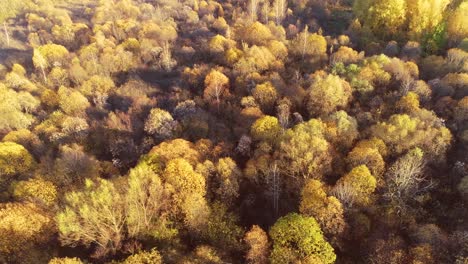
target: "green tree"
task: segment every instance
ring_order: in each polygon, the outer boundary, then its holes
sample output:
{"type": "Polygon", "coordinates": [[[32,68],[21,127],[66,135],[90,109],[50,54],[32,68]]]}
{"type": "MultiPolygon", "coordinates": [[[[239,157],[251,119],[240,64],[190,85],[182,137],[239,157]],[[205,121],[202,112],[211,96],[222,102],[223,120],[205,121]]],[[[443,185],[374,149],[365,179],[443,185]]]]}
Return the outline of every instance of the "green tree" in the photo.
{"type": "Polygon", "coordinates": [[[270,258],[271,264],[282,263],[296,263],[298,262],[313,263],[334,263],[336,259],[336,256],[332,247],[325,239],[318,223],[313,217],[308,217],[300,215],[296,213],[291,213],[287,215],[277,220],[277,221],[270,230],[269,234],[273,242],[273,249],[270,258]],[[313,258],[315,262],[311,261],[313,258]]]}

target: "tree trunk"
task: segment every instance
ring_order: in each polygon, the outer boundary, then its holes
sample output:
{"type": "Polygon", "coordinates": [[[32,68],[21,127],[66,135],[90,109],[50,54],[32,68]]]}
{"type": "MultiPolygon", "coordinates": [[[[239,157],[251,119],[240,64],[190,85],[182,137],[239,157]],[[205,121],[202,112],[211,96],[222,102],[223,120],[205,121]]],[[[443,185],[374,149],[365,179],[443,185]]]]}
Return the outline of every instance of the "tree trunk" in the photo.
{"type": "Polygon", "coordinates": [[[10,44],[10,40],[7,28],[6,21],[3,22],[4,31],[7,41],[7,45],[9,48],[10,44]]]}

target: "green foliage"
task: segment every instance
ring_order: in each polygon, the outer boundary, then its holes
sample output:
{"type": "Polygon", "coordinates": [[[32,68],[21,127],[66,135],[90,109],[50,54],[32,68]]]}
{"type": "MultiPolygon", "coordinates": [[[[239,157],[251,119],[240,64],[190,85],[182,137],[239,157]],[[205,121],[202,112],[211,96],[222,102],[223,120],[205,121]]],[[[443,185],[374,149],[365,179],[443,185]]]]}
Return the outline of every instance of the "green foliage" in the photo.
{"type": "Polygon", "coordinates": [[[334,250],[325,239],[316,220],[312,217],[306,217],[295,213],[291,213],[277,220],[275,224],[270,230],[269,234],[273,241],[273,249],[270,258],[271,263],[290,263],[306,261],[308,259],[316,258],[323,263],[334,263],[336,258],[334,250]]]}

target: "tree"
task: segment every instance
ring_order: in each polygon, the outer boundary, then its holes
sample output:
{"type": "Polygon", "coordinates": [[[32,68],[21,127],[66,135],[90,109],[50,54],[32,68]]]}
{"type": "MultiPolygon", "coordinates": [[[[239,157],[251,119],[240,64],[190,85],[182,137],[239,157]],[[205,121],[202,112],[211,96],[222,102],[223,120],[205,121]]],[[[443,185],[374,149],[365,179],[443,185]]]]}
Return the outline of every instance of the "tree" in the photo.
{"type": "Polygon", "coordinates": [[[360,166],[353,168],[350,172],[339,179],[336,184],[333,191],[335,196],[346,206],[351,207],[355,204],[359,206],[364,206],[368,205],[371,201],[371,194],[375,191],[376,187],[376,181],[375,177],[371,174],[368,168],[364,165],[360,165],[360,166]]]}
{"type": "Polygon", "coordinates": [[[314,217],[320,225],[325,234],[335,236],[342,234],[346,226],[346,223],[344,217],[344,213],[342,205],[338,199],[333,196],[328,196],[325,191],[322,183],[317,180],[310,180],[304,187],[301,194],[301,199],[299,211],[304,215],[314,217]]]}
{"type": "Polygon", "coordinates": [[[248,262],[254,264],[268,264],[269,247],[270,247],[267,234],[262,228],[254,224],[251,229],[245,234],[244,240],[248,246],[248,250],[245,258],[248,262]]]}
{"type": "Polygon", "coordinates": [[[145,131],[150,134],[154,135],[159,138],[164,139],[172,137],[175,127],[176,123],[170,113],[162,109],[158,108],[155,108],[151,110],[149,115],[145,123],[145,131]]]}
{"type": "Polygon", "coordinates": [[[359,20],[363,22],[364,26],[370,29],[374,33],[385,39],[389,39],[397,35],[405,24],[407,19],[406,15],[407,13],[407,7],[406,0],[390,0],[392,1],[380,0],[373,1],[365,0],[360,0],[354,2],[353,9],[359,20]]]}
{"type": "Polygon", "coordinates": [[[113,80],[109,77],[98,75],[94,75],[88,80],[83,83],[80,90],[84,95],[93,98],[93,102],[98,106],[103,106],[106,102],[108,95],[115,86],[113,80]]]}
{"type": "Polygon", "coordinates": [[[346,149],[350,147],[358,136],[359,134],[357,121],[353,116],[349,116],[345,111],[341,110],[332,114],[325,119],[327,126],[327,131],[326,135],[327,139],[335,144],[340,149],[346,149]]]}
{"type": "Polygon", "coordinates": [[[30,172],[34,169],[35,165],[34,159],[28,151],[23,146],[13,142],[0,142],[0,183],[3,184],[9,181],[13,176],[30,172]]]}
{"type": "Polygon", "coordinates": [[[147,164],[141,163],[131,170],[128,177],[128,186],[125,194],[126,210],[126,224],[129,236],[139,238],[148,236],[158,239],[170,237],[177,231],[166,226],[168,222],[163,209],[167,205],[168,195],[160,178],[147,164]]]}
{"type": "Polygon", "coordinates": [[[271,82],[265,82],[267,83],[258,84],[252,92],[252,94],[255,99],[260,105],[263,109],[264,111],[268,111],[272,109],[277,99],[278,95],[276,89],[272,84],[271,82]]]}
{"type": "Polygon", "coordinates": [[[85,184],[85,188],[81,191],[74,191],[70,192],[65,195],[65,206],[63,210],[58,213],[56,219],[59,232],[59,238],[63,245],[75,246],[79,244],[86,246],[97,245],[96,256],[103,256],[110,253],[114,254],[121,248],[124,237],[125,214],[124,199],[112,182],[105,180],[100,180],[95,183],[87,178],[85,184]]]}
{"type": "Polygon", "coordinates": [[[82,147],[78,145],[75,144],[71,145],[65,145],[60,148],[60,154],[55,163],[56,177],[54,182],[60,187],[68,185],[72,183],[79,183],[83,182],[85,178],[96,178],[98,175],[98,164],[97,160],[93,157],[89,155],[84,152],[82,147]]]}
{"type": "Polygon", "coordinates": [[[65,113],[72,116],[84,116],[86,109],[91,106],[87,98],[83,94],[76,90],[68,88],[61,86],[58,91],[59,103],[60,107],[63,111],[65,113]]]}
{"type": "Polygon", "coordinates": [[[411,39],[420,40],[423,36],[424,38],[423,34],[431,34],[442,21],[444,17],[445,10],[449,4],[450,0],[420,0],[416,1],[407,1],[407,5],[409,25],[409,35],[413,38],[411,39]]]}
{"type": "Polygon", "coordinates": [[[254,140],[260,140],[270,142],[277,138],[281,130],[279,123],[277,118],[272,116],[265,116],[260,118],[255,121],[251,128],[251,134],[254,140]]]}
{"type": "Polygon", "coordinates": [[[331,113],[340,107],[346,107],[351,98],[351,89],[350,85],[339,77],[335,75],[326,75],[325,77],[317,76],[309,89],[306,104],[307,109],[311,116],[317,116],[326,115],[331,113]]]}
{"type": "Polygon", "coordinates": [[[427,180],[424,174],[424,170],[425,164],[423,151],[417,147],[409,151],[390,166],[386,172],[387,186],[387,191],[385,195],[391,202],[403,209],[406,201],[410,198],[421,194],[429,190],[433,187],[433,183],[427,180]]]}
{"type": "Polygon", "coordinates": [[[229,96],[229,79],[222,73],[216,70],[212,70],[206,77],[204,82],[205,84],[204,96],[205,100],[210,101],[208,102],[215,100],[219,112],[219,105],[220,107],[221,98],[229,96]]]}
{"type": "Polygon", "coordinates": [[[27,2],[28,1],[21,2],[23,1],[19,1],[11,2],[7,0],[1,0],[0,3],[1,12],[0,13],[0,23],[3,23],[3,27],[5,35],[7,42],[7,46],[10,46],[10,38],[7,27],[7,20],[10,18],[14,18],[24,7],[24,6],[27,2]]]}
{"type": "Polygon", "coordinates": [[[235,162],[235,161],[228,157],[219,159],[216,168],[216,187],[215,191],[222,202],[223,201],[228,205],[232,205],[236,198],[239,197],[239,184],[242,177],[242,173],[235,162]]]}
{"type": "Polygon", "coordinates": [[[351,150],[348,154],[346,160],[347,163],[350,169],[361,165],[365,165],[368,167],[372,174],[376,176],[379,185],[383,183],[382,180],[382,176],[385,169],[385,162],[382,156],[377,148],[360,146],[357,146],[351,150]]]}
{"type": "Polygon", "coordinates": [[[49,261],[48,264],[83,264],[83,262],[78,258],[70,258],[67,257],[63,258],[54,258],[49,261]]]}
{"type": "Polygon", "coordinates": [[[27,128],[34,122],[34,118],[31,114],[39,105],[39,101],[33,97],[27,92],[16,92],[13,90],[8,88],[4,85],[0,83],[0,131],[7,132],[14,130],[20,129],[27,128]]]}
{"type": "Polygon", "coordinates": [[[269,234],[273,242],[273,249],[270,256],[270,260],[272,264],[281,263],[294,263],[298,262],[315,263],[334,263],[336,258],[334,250],[325,239],[317,221],[312,217],[303,216],[296,213],[291,213],[278,219],[269,232],[269,234]],[[309,262],[308,259],[315,259],[315,262],[309,262]]]}
{"type": "Polygon", "coordinates": [[[2,203],[0,206],[0,232],[3,236],[0,236],[0,253],[3,255],[14,257],[22,251],[25,250],[31,250],[33,246],[38,245],[45,244],[52,238],[51,235],[54,231],[54,221],[48,214],[34,204],[30,203],[2,203]]]}
{"type": "Polygon", "coordinates": [[[44,207],[50,207],[54,206],[57,200],[57,191],[56,186],[52,182],[44,180],[40,178],[33,178],[26,181],[21,181],[13,185],[13,195],[17,200],[24,201],[32,202],[44,207]]]}
{"type": "Polygon", "coordinates": [[[61,45],[53,44],[45,44],[47,45],[40,46],[34,49],[34,53],[32,58],[34,66],[41,69],[43,77],[45,82],[47,82],[46,71],[47,70],[55,66],[65,66],[68,62],[69,53],[67,49],[61,45]]]}
{"type": "Polygon", "coordinates": [[[323,134],[325,131],[325,124],[321,121],[317,119],[312,119],[307,122],[301,123],[286,131],[280,143],[279,149],[277,153],[280,161],[281,167],[288,175],[293,177],[300,182],[306,179],[313,178],[321,178],[324,173],[329,171],[331,163],[331,146],[324,138],[323,134]]]}
{"type": "Polygon", "coordinates": [[[440,157],[446,150],[450,143],[452,137],[450,132],[446,127],[438,125],[438,118],[434,116],[434,114],[420,110],[419,114],[426,120],[424,121],[416,117],[410,116],[406,114],[400,114],[392,115],[387,122],[380,122],[371,128],[373,135],[381,139],[390,147],[392,152],[396,154],[400,154],[414,147],[419,147],[427,153],[431,153],[435,157],[440,157]]]}
{"type": "Polygon", "coordinates": [[[465,22],[466,18],[466,14],[468,11],[468,3],[463,1],[462,1],[457,8],[453,11],[449,12],[447,20],[447,28],[448,34],[452,41],[457,42],[463,39],[468,37],[468,26],[465,22]]]}
{"type": "Polygon", "coordinates": [[[272,8],[273,9],[276,22],[277,25],[280,25],[284,19],[285,18],[288,7],[287,8],[288,1],[284,0],[274,0],[272,8]]]}
{"type": "Polygon", "coordinates": [[[195,172],[191,164],[182,158],[176,158],[168,162],[164,171],[161,176],[166,185],[166,189],[172,197],[172,214],[178,219],[184,220],[189,228],[198,229],[206,222],[209,212],[205,198],[206,191],[205,186],[205,178],[199,173],[195,172]]]}
{"type": "Polygon", "coordinates": [[[132,255],[126,258],[122,263],[123,264],[132,264],[136,263],[141,264],[162,264],[162,258],[159,252],[156,248],[154,248],[149,251],[142,251],[132,255]]]}

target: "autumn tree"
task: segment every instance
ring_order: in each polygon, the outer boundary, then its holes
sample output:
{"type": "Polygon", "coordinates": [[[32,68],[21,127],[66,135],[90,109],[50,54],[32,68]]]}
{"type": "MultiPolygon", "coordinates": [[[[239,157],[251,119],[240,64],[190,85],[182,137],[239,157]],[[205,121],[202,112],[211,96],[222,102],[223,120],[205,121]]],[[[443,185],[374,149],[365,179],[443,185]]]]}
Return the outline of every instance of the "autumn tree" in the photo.
{"type": "Polygon", "coordinates": [[[228,157],[219,159],[216,168],[216,187],[215,192],[220,198],[220,200],[224,201],[227,205],[231,205],[239,195],[239,184],[241,180],[242,176],[242,172],[238,167],[234,160],[228,157]]]}
{"type": "Polygon", "coordinates": [[[375,191],[377,182],[374,176],[370,172],[368,168],[364,165],[360,165],[360,166],[353,168],[350,172],[339,179],[336,184],[333,191],[334,195],[346,206],[351,207],[355,204],[359,206],[364,206],[368,205],[371,201],[371,194],[375,191]]]}
{"type": "Polygon", "coordinates": [[[57,188],[52,182],[44,180],[40,178],[32,178],[25,181],[21,181],[13,185],[13,195],[17,200],[22,201],[26,201],[35,203],[41,206],[47,207],[51,207],[55,205],[58,199],[57,194],[57,188]]]}
{"type": "Polygon", "coordinates": [[[12,178],[14,176],[30,172],[34,168],[36,163],[34,159],[28,151],[23,146],[16,143],[10,142],[0,142],[0,182],[2,185],[9,182],[12,178]]]}
{"type": "Polygon", "coordinates": [[[2,235],[0,238],[0,252],[13,258],[19,254],[23,250],[30,250],[33,246],[47,243],[51,239],[51,235],[54,231],[54,221],[48,214],[39,207],[32,203],[2,203],[0,206],[0,231],[2,235]]]}
{"type": "Polygon", "coordinates": [[[40,68],[45,82],[47,82],[46,72],[50,69],[55,66],[61,66],[61,67],[65,66],[68,62],[69,51],[64,47],[60,45],[54,44],[45,44],[47,45],[40,46],[34,49],[34,54],[32,59],[33,63],[36,68],[40,68]]]}
{"type": "Polygon", "coordinates": [[[420,148],[414,148],[409,151],[390,166],[386,172],[387,188],[386,197],[397,206],[404,208],[405,202],[410,198],[423,193],[429,190],[434,186],[432,182],[425,177],[424,172],[425,163],[424,154],[420,148]]]}
{"type": "Polygon", "coordinates": [[[333,196],[328,196],[325,191],[323,184],[317,180],[310,180],[304,187],[301,194],[301,199],[299,211],[304,215],[314,217],[320,225],[325,234],[335,236],[342,234],[346,226],[342,204],[338,199],[333,196]]]}
{"type": "Polygon", "coordinates": [[[156,248],[154,248],[148,251],[141,251],[130,256],[125,259],[122,263],[123,264],[131,264],[135,263],[144,264],[162,264],[162,258],[159,252],[156,248]]]}
{"type": "Polygon", "coordinates": [[[27,3],[27,1],[22,2],[20,1],[11,2],[7,0],[3,0],[1,1],[0,2],[0,7],[2,11],[0,13],[0,23],[2,23],[4,32],[7,42],[7,46],[10,46],[10,35],[7,28],[7,20],[11,18],[13,18],[24,8],[27,3]]]}
{"type": "Polygon", "coordinates": [[[252,92],[252,94],[255,99],[260,105],[264,111],[268,111],[272,109],[277,99],[278,95],[278,94],[275,87],[273,86],[271,82],[268,82],[260,84],[256,85],[256,86],[252,92]]]}
{"type": "Polygon", "coordinates": [[[278,120],[276,117],[269,116],[265,116],[260,118],[255,121],[251,128],[251,134],[254,140],[260,140],[270,142],[275,139],[279,134],[281,130],[278,120]]]}
{"type": "Polygon", "coordinates": [[[335,75],[327,75],[324,77],[320,76],[316,76],[313,83],[309,89],[307,98],[306,105],[308,111],[311,116],[317,116],[325,115],[329,114],[335,110],[340,107],[346,107],[351,98],[351,89],[350,85],[339,77],[335,75]]]}
{"type": "Polygon", "coordinates": [[[33,123],[34,119],[31,114],[39,105],[39,101],[35,98],[28,92],[17,92],[12,89],[7,88],[6,86],[0,83],[0,131],[8,132],[12,130],[27,128],[33,123]]]}
{"type": "Polygon", "coordinates": [[[164,139],[172,137],[175,127],[176,123],[170,113],[162,109],[158,108],[155,108],[151,110],[149,115],[145,123],[145,131],[150,134],[162,139],[164,139]]]}
{"type": "Polygon", "coordinates": [[[468,3],[463,1],[462,1],[457,8],[449,13],[447,20],[447,29],[449,37],[452,41],[457,42],[464,38],[468,37],[468,27],[465,21],[466,14],[468,11],[468,3]]]}
{"type": "Polygon", "coordinates": [[[229,96],[229,79],[221,72],[216,70],[212,70],[206,77],[204,83],[205,83],[204,98],[206,100],[209,102],[215,101],[217,106],[218,112],[222,97],[223,98],[229,96]]]}
{"type": "Polygon", "coordinates": [[[164,171],[161,176],[166,185],[166,189],[172,197],[172,214],[178,219],[182,220],[188,227],[196,230],[204,224],[209,214],[209,209],[205,197],[206,193],[205,184],[205,178],[194,170],[191,164],[183,158],[176,158],[168,162],[164,171]]]}
{"type": "Polygon", "coordinates": [[[108,254],[115,254],[121,247],[124,239],[125,209],[123,204],[124,199],[111,181],[101,180],[95,183],[87,178],[85,184],[85,189],[81,191],[73,191],[66,194],[65,199],[65,206],[63,210],[58,213],[56,219],[59,231],[59,237],[62,244],[65,245],[75,246],[81,244],[88,247],[92,245],[96,245],[96,256],[102,256],[108,254]]]}
{"type": "Polygon", "coordinates": [[[78,258],[69,258],[67,257],[63,258],[59,258],[57,257],[52,259],[47,263],[50,264],[83,264],[83,262],[78,258]]]}
{"type": "Polygon", "coordinates": [[[407,19],[407,0],[393,0],[389,1],[379,0],[376,1],[360,0],[354,2],[353,9],[359,20],[363,22],[364,26],[368,28],[377,35],[382,36],[385,40],[399,34],[407,19]]]}
{"type": "Polygon", "coordinates": [[[277,220],[277,221],[270,230],[269,234],[272,239],[273,247],[270,257],[271,263],[293,263],[297,262],[316,263],[334,263],[336,258],[334,250],[325,239],[318,223],[313,217],[308,217],[300,215],[296,213],[291,213],[287,215],[277,220]]]}
{"type": "Polygon", "coordinates": [[[148,236],[158,239],[161,239],[173,236],[177,232],[173,229],[171,229],[167,226],[168,220],[163,209],[168,203],[168,195],[160,178],[147,164],[141,163],[131,170],[128,177],[128,186],[125,193],[126,213],[126,225],[129,236],[138,238],[148,236]]]}
{"type": "Polygon", "coordinates": [[[83,148],[78,145],[75,144],[71,145],[65,145],[60,148],[60,153],[55,162],[55,182],[60,186],[67,185],[71,183],[78,183],[83,182],[85,178],[93,178],[97,177],[99,168],[97,160],[93,157],[84,152],[83,148]]]}
{"type": "Polygon", "coordinates": [[[269,248],[270,247],[267,234],[260,226],[254,225],[245,235],[244,240],[249,248],[245,257],[248,263],[263,264],[268,264],[269,248]]]}
{"type": "Polygon", "coordinates": [[[292,128],[286,131],[279,147],[278,154],[281,164],[284,171],[301,182],[306,179],[311,178],[321,178],[323,174],[329,170],[331,162],[330,156],[331,146],[324,137],[325,128],[325,124],[321,121],[317,119],[312,119],[307,122],[299,124],[292,128]]]}

